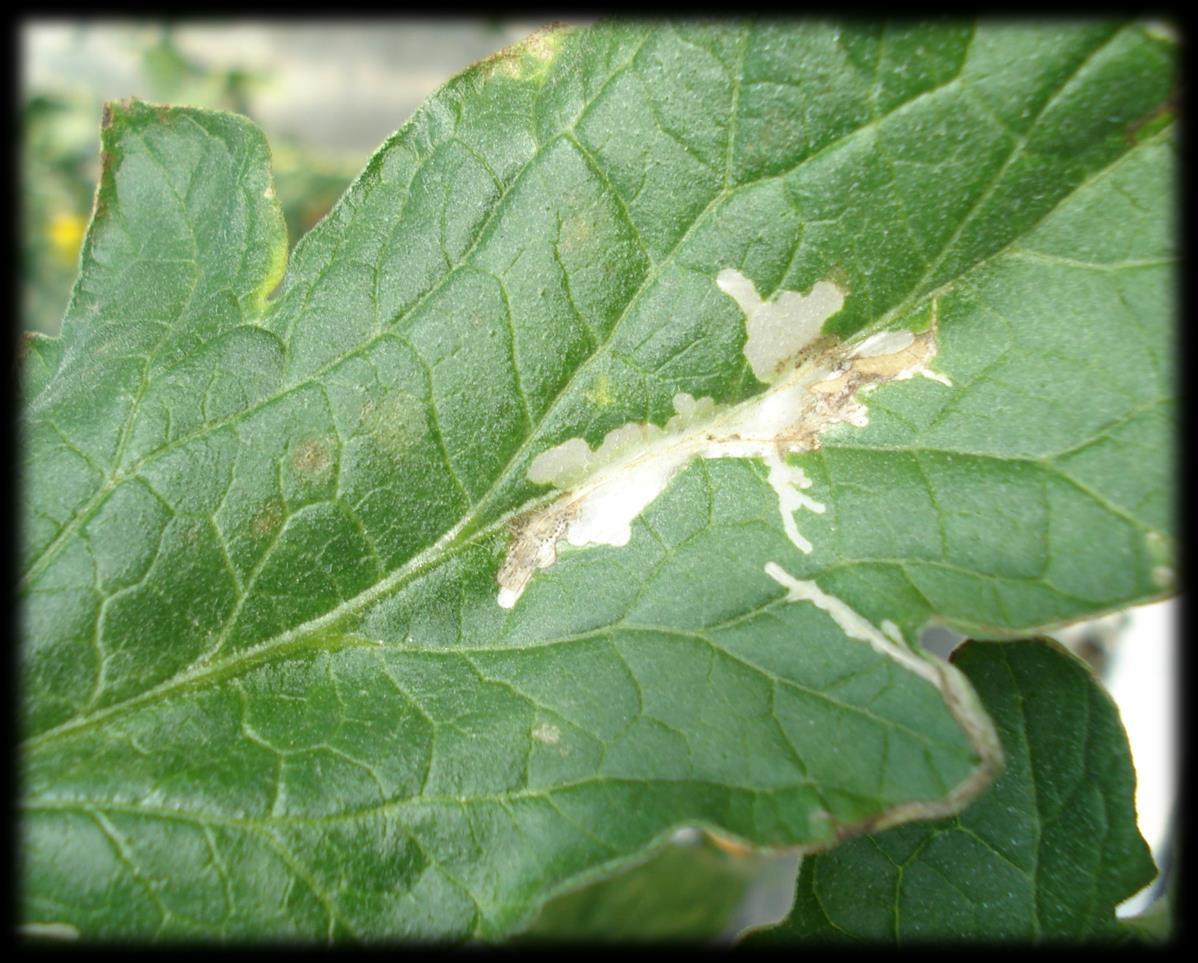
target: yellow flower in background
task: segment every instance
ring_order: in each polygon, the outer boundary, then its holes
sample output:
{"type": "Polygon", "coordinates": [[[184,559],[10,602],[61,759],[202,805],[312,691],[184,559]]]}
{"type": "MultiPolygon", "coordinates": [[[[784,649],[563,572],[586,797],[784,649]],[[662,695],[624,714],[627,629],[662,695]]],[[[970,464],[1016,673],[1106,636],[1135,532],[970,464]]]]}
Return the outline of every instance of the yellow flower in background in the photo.
{"type": "Polygon", "coordinates": [[[83,216],[69,212],[60,212],[55,214],[49,226],[48,235],[57,256],[65,263],[74,262],[78,256],[86,227],[86,222],[83,216]]]}

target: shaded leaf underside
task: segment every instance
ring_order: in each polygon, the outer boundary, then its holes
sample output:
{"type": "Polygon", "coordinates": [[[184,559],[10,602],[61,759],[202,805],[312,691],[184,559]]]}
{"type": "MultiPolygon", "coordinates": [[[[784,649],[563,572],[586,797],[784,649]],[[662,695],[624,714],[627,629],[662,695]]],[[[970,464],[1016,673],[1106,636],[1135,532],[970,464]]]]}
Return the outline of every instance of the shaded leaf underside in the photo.
{"type": "Polygon", "coordinates": [[[1071,941],[1117,937],[1115,907],[1150,881],[1156,873],[1149,850],[1137,831],[1133,799],[1135,779],[1127,741],[1114,704],[1084,664],[1059,647],[1034,640],[998,644],[969,642],[954,654],[954,661],[970,678],[1001,732],[1008,766],[989,791],[955,818],[908,826],[851,841],[826,854],[807,858],[801,866],[794,909],[785,923],[754,938],[762,942],[854,939],[892,942],[963,940],[1071,941]]]}
{"type": "Polygon", "coordinates": [[[1167,591],[1171,546],[1171,142],[1168,128],[1136,142],[1128,131],[1162,104],[1172,83],[1169,44],[1136,27],[765,25],[608,26],[545,34],[454,79],[379,151],[334,211],[296,247],[276,298],[286,247],[261,135],[239,117],[137,104],[114,105],[103,133],[104,173],[61,341],[31,340],[25,368],[23,547],[24,917],[94,935],[498,936],[524,923],[547,893],[630,859],[679,823],[706,823],[757,844],[821,846],[899,806],[944,798],[979,762],[940,693],[762,574],[768,561],[836,596],[875,625],[890,618],[909,639],[931,617],[980,633],[1008,633],[1138,601],[1167,591]],[[744,317],[714,279],[733,266],[762,292],[803,291],[829,276],[850,293],[834,331],[939,321],[942,385],[916,378],[869,394],[870,425],[829,430],[820,449],[797,457],[828,510],[802,519],[811,554],[795,551],[758,461],[724,460],[689,465],[636,523],[629,545],[565,551],[509,612],[496,606],[496,578],[513,516],[546,497],[524,474],[536,454],[577,435],[592,444],[628,420],[666,421],[677,391],[735,404],[762,390],[744,360],[744,317]]]}

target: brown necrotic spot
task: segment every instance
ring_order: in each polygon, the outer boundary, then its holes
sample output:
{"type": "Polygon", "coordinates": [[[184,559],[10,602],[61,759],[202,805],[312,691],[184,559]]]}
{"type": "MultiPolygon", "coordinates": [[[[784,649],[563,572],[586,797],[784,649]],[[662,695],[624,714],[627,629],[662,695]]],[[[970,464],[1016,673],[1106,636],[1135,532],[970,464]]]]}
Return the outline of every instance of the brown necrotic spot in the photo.
{"type": "Polygon", "coordinates": [[[323,439],[308,439],[297,446],[292,455],[292,463],[297,471],[308,476],[321,474],[330,466],[332,458],[329,444],[323,439]]]}
{"type": "Polygon", "coordinates": [[[260,538],[268,536],[276,530],[283,521],[283,509],[279,501],[270,501],[255,514],[250,524],[250,529],[255,536],[260,538]]]}

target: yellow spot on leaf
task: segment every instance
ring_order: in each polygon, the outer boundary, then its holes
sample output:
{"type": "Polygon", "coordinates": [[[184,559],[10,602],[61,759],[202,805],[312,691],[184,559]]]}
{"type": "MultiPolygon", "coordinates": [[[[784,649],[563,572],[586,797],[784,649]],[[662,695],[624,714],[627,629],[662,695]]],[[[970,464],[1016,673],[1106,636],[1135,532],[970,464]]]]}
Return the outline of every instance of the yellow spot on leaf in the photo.
{"type": "Polygon", "coordinates": [[[614,399],[610,377],[602,373],[588,389],[585,394],[586,399],[595,406],[604,407],[610,406],[614,399]]]}
{"type": "Polygon", "coordinates": [[[383,451],[394,457],[402,456],[425,441],[428,435],[428,428],[423,406],[418,398],[401,391],[394,391],[382,399],[367,401],[361,410],[360,429],[370,434],[383,451]]]}

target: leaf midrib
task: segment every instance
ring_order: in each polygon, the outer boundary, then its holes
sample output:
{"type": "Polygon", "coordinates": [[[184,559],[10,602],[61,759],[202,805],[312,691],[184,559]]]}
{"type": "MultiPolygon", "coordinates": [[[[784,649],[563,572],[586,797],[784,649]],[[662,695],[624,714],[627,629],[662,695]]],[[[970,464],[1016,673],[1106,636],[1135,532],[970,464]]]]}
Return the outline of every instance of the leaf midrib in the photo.
{"type": "MultiPolygon", "coordinates": [[[[459,271],[471,267],[469,260],[495,219],[501,214],[509,197],[536,159],[560,138],[574,143],[574,132],[607,85],[630,65],[643,44],[602,84],[573,123],[535,150],[499,197],[469,248],[445,276],[409,307],[392,317],[386,327],[335,359],[313,370],[309,375],[223,419],[208,422],[195,431],[149,451],[124,471],[115,471],[43,552],[32,560],[21,581],[22,590],[42,573],[69,537],[86,523],[120,484],[135,477],[148,463],[250,416],[310,384],[394,334],[391,329],[435,296],[459,271]]],[[[741,190],[789,175],[826,152],[867,131],[916,102],[959,81],[960,72],[951,79],[896,105],[893,109],[834,140],[800,160],[787,170],[728,187],[721,187],[665,256],[645,277],[613,325],[606,341],[596,345],[592,353],[579,365],[550,402],[537,427],[544,422],[584,369],[606,350],[624,319],[706,217],[720,204],[741,190]]],[[[476,509],[510,476],[511,470],[538,434],[533,429],[477,504],[476,509]]],[[[400,140],[416,121],[414,117],[380,148],[380,152],[400,140]]],[[[907,308],[906,303],[886,314],[882,321],[907,308]]],[[[310,288],[329,266],[325,265],[308,284],[310,288]]],[[[247,326],[260,327],[269,315],[247,326]]],[[[906,300],[912,304],[920,295],[912,293],[906,300]]],[[[133,420],[137,410],[132,407],[129,418],[133,420]]],[[[733,136],[733,124],[729,125],[729,137],[733,136]]],[[[356,180],[343,197],[357,186],[356,180]]],[[[274,303],[282,304],[281,294],[274,303]]]]}

